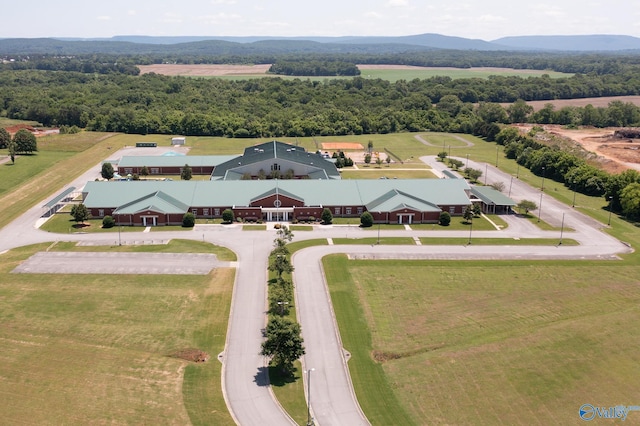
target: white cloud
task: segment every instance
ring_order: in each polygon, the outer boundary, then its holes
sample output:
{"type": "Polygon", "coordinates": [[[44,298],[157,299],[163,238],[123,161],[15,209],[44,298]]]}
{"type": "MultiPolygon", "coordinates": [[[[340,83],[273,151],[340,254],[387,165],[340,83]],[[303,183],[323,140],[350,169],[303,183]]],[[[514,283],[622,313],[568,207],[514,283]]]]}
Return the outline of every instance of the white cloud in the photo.
{"type": "Polygon", "coordinates": [[[133,16],[137,15],[137,11],[135,10],[128,10],[127,15],[132,16],[133,16]]]}
{"type": "Polygon", "coordinates": [[[494,23],[503,22],[507,21],[506,17],[494,15],[481,15],[481,16],[477,18],[477,20],[486,23],[494,23]]]}
{"type": "Polygon", "coordinates": [[[232,20],[236,21],[242,19],[242,16],[237,14],[230,14],[222,12],[222,13],[197,16],[196,20],[205,22],[210,23],[224,23],[232,20]]]}
{"type": "Polygon", "coordinates": [[[103,16],[98,16],[97,19],[101,21],[107,21],[111,20],[111,17],[110,16],[102,15],[103,16]]]}
{"type": "Polygon", "coordinates": [[[160,18],[160,22],[165,23],[182,23],[184,18],[180,15],[175,13],[165,13],[161,19],[160,18]]]}
{"type": "Polygon", "coordinates": [[[366,13],[363,15],[367,18],[380,19],[384,17],[384,15],[380,13],[372,11],[366,13]]]}
{"type": "Polygon", "coordinates": [[[537,4],[531,6],[532,10],[538,14],[549,17],[558,18],[564,17],[566,14],[563,9],[557,6],[546,4],[537,4]]]}

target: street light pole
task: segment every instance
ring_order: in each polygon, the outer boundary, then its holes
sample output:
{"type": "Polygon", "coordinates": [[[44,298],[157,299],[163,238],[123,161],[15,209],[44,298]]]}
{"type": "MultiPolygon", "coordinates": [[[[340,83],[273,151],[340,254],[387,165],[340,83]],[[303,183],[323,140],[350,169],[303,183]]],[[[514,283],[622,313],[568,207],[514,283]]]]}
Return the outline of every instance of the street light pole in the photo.
{"type": "Polygon", "coordinates": [[[609,209],[608,222],[608,226],[612,225],[611,224],[611,220],[612,206],[612,201],[613,197],[611,196],[608,197],[609,203],[609,209]]]}
{"type": "Polygon", "coordinates": [[[511,191],[512,190],[513,176],[511,176],[510,184],[509,188],[508,197],[510,197],[511,191]]]}
{"type": "Polygon", "coordinates": [[[538,222],[540,222],[541,218],[540,220],[541,215],[542,205],[543,192],[541,192],[540,195],[540,199],[539,206],[538,211],[539,209],[538,218],[538,222]]]}
{"type": "Polygon", "coordinates": [[[466,167],[468,170],[469,155],[467,152],[466,157],[466,167]]]}
{"type": "MultiPolygon", "coordinates": [[[[519,179],[519,171],[520,165],[517,161],[517,169],[516,178],[519,179]]],[[[518,160],[517,158],[516,161],[518,160]]]]}
{"type": "Polygon", "coordinates": [[[470,231],[469,236],[468,245],[471,245],[472,231],[473,221],[471,221],[470,224],[470,231]]]}
{"type": "Polygon", "coordinates": [[[488,162],[485,166],[485,185],[487,185],[487,181],[488,169],[488,162]]]}
{"type": "Polygon", "coordinates": [[[562,218],[561,230],[560,235],[559,245],[562,245],[563,233],[564,223],[565,213],[563,213],[562,218]]]}
{"type": "Polygon", "coordinates": [[[544,187],[545,173],[545,167],[542,167],[542,178],[541,191],[544,191],[544,187]]]}
{"type": "Polygon", "coordinates": [[[575,207],[576,193],[576,183],[574,180],[573,185],[573,198],[572,207],[575,207]]]}
{"type": "Polygon", "coordinates": [[[308,370],[307,371],[307,422],[307,426],[312,426],[313,424],[310,411],[311,402],[310,387],[310,382],[311,372],[315,370],[316,369],[312,368],[308,370]]]}

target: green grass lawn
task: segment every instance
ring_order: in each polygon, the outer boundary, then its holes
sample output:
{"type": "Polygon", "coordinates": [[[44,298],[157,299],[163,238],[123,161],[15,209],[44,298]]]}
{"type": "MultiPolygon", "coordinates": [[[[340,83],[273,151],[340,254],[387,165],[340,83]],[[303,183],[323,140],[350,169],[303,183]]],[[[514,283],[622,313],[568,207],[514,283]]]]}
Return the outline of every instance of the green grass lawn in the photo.
{"type": "Polygon", "coordinates": [[[343,179],[378,179],[382,178],[393,179],[432,179],[437,177],[428,169],[420,170],[407,170],[387,168],[383,165],[380,169],[375,166],[369,166],[371,167],[357,170],[341,170],[340,174],[343,179]]]}
{"type": "Polygon", "coordinates": [[[496,69],[474,68],[463,69],[441,68],[426,68],[422,69],[418,68],[406,69],[374,69],[366,68],[366,64],[359,67],[361,71],[361,77],[368,78],[377,78],[394,82],[398,80],[404,80],[409,81],[417,78],[422,79],[430,78],[436,76],[446,76],[453,79],[466,78],[481,78],[485,79],[492,75],[509,76],[521,76],[524,78],[531,76],[539,77],[546,73],[552,78],[568,77],[572,74],[540,70],[525,72],[521,70],[509,69],[496,69]]]}
{"type": "Polygon", "coordinates": [[[640,356],[631,343],[640,339],[640,331],[634,326],[640,316],[639,268],[636,264],[604,262],[586,265],[582,262],[525,262],[355,261],[339,255],[325,258],[324,263],[344,347],[353,353],[349,365],[359,401],[372,424],[569,424],[578,422],[577,408],[587,401],[603,401],[596,404],[614,405],[640,399],[637,383],[640,379],[640,356]]]}
{"type": "MultiPolygon", "coordinates": [[[[530,77],[539,77],[546,74],[553,78],[569,77],[573,75],[549,70],[528,70],[485,68],[451,68],[447,67],[441,68],[428,67],[422,68],[400,69],[375,69],[367,68],[367,64],[359,67],[361,73],[361,77],[369,79],[381,79],[393,82],[400,80],[426,79],[437,76],[445,76],[453,79],[468,78],[478,78],[485,79],[491,76],[520,76],[524,78],[530,77]]],[[[218,79],[242,81],[263,78],[272,78],[276,77],[285,80],[302,79],[318,82],[325,82],[338,79],[346,79],[350,80],[354,77],[325,76],[303,76],[305,77],[270,74],[246,74],[242,75],[204,76],[193,76],[185,75],[188,77],[202,79],[213,78],[218,79]]]]}
{"type": "MultiPolygon", "coordinates": [[[[47,244],[13,250],[0,256],[0,359],[0,389],[3,395],[0,404],[4,422],[11,424],[117,423],[180,424],[234,424],[226,408],[221,388],[221,364],[215,359],[224,346],[234,275],[234,269],[220,268],[205,276],[11,274],[11,270],[32,253],[49,248],[47,244]],[[174,352],[190,348],[202,349],[212,357],[208,362],[197,364],[173,357],[174,352]]],[[[186,245],[182,242],[159,248],[178,253],[186,245]]],[[[73,248],[60,244],[60,250],[73,248]]],[[[197,246],[200,250],[213,247],[197,246]]]]}

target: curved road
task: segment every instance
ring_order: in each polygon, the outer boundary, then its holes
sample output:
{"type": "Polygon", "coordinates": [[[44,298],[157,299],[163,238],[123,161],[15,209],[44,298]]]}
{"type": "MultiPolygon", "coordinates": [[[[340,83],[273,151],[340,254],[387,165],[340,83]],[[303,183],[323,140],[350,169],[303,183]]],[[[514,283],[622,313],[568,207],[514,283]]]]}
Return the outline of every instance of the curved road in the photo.
{"type": "MultiPolygon", "coordinates": [[[[311,379],[311,405],[314,417],[319,425],[368,424],[353,394],[346,361],[320,265],[321,256],[331,253],[348,253],[353,256],[371,258],[468,259],[541,259],[545,258],[610,259],[631,249],[599,230],[602,225],[543,194],[542,219],[559,227],[561,215],[565,213],[565,226],[575,230],[564,235],[580,242],[580,246],[560,246],[555,248],[531,246],[327,246],[313,247],[297,252],[294,257],[297,307],[307,353],[303,360],[305,368],[314,368],[311,379]]],[[[123,243],[176,238],[202,240],[230,248],[238,255],[238,266],[225,350],[220,358],[223,363],[223,387],[227,403],[236,421],[242,425],[277,425],[294,424],[275,401],[269,387],[265,370],[266,360],[259,355],[266,318],[266,279],[267,257],[276,236],[274,231],[246,232],[238,226],[197,225],[193,232],[137,233],[122,233],[123,243]]],[[[114,244],[115,235],[95,234],[51,234],[41,231],[34,226],[44,212],[41,206],[46,200],[0,231],[0,251],[45,241],[102,241],[107,245],[114,244]]],[[[520,238],[558,238],[558,231],[541,231],[530,223],[508,216],[509,227],[501,231],[477,231],[473,237],[520,238]]],[[[314,232],[297,232],[295,240],[326,238],[371,236],[372,232],[353,226],[318,227],[314,232]]],[[[468,237],[468,231],[380,231],[382,236],[468,237]]],[[[514,179],[511,197],[531,199],[541,191],[514,179]]],[[[489,184],[494,178],[507,182],[511,176],[487,165],[489,184]]],[[[100,171],[97,166],[71,184],[80,188],[100,171]]],[[[484,169],[484,164],[469,163],[473,167],[484,169]]]]}

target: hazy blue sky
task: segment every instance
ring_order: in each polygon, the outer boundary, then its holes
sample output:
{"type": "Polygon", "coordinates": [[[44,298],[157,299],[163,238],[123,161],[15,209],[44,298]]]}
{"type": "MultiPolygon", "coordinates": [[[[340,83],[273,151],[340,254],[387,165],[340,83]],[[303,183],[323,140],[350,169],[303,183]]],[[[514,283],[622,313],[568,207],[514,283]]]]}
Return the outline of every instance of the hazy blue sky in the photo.
{"type": "Polygon", "coordinates": [[[176,1],[154,0],[27,0],[7,2],[2,8],[0,24],[0,37],[108,37],[116,35],[133,35],[176,36],[183,35],[216,36],[263,35],[275,36],[405,35],[432,33],[488,40],[513,35],[600,34],[622,34],[640,36],[640,3],[633,0],[559,0],[542,2],[518,0],[316,0],[312,1],[278,0],[188,0],[176,1]]]}

